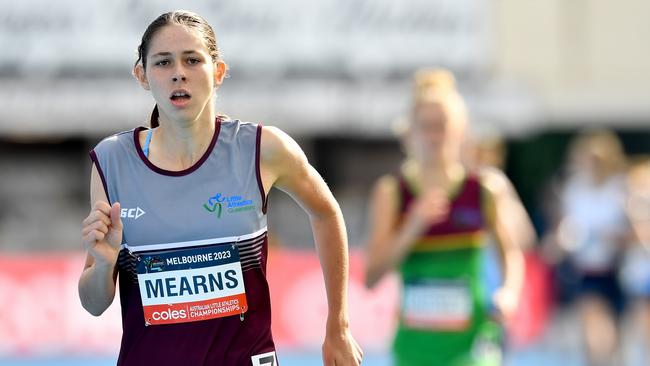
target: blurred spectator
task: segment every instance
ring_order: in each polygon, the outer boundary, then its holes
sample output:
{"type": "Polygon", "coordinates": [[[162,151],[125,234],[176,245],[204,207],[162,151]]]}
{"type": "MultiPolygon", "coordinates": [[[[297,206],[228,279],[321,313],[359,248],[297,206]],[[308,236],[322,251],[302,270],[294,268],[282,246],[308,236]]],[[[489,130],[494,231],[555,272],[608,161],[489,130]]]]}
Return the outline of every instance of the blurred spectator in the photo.
{"type": "Polygon", "coordinates": [[[626,159],[620,142],[616,135],[609,131],[599,130],[580,134],[570,145],[566,166],[566,176],[560,186],[555,207],[555,229],[546,242],[545,252],[550,260],[558,264],[557,272],[561,289],[576,305],[581,325],[586,357],[590,365],[611,365],[620,363],[618,320],[624,308],[624,296],[618,280],[618,271],[625,243],[630,232],[626,209],[627,191],[624,172],[626,159]]]}
{"type": "Polygon", "coordinates": [[[629,168],[627,184],[628,182],[629,195],[627,207],[631,225],[634,232],[635,242],[627,248],[621,274],[621,282],[626,292],[633,301],[633,308],[631,312],[633,324],[644,343],[639,347],[633,347],[639,351],[632,355],[634,364],[642,364],[646,365],[650,363],[650,221],[650,159],[646,157],[629,168]]]}

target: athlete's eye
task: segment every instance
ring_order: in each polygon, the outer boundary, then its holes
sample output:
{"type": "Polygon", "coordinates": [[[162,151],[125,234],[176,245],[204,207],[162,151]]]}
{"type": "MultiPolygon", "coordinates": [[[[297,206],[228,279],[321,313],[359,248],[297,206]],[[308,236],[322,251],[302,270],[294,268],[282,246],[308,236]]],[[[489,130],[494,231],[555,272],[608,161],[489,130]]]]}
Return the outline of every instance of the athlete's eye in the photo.
{"type": "Polygon", "coordinates": [[[200,63],[200,60],[197,58],[188,58],[188,61],[187,59],[188,64],[192,64],[191,65],[200,63]]]}
{"type": "Polygon", "coordinates": [[[165,59],[158,61],[154,64],[157,66],[166,66],[170,64],[170,61],[166,59],[165,59]]]}

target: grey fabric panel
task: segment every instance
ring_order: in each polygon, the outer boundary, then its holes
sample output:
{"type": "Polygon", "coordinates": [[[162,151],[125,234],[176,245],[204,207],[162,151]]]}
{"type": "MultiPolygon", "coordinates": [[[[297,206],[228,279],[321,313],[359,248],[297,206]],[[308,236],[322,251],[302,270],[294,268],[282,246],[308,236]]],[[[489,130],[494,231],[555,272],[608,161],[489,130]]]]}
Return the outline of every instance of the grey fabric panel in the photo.
{"type": "Polygon", "coordinates": [[[134,130],[123,132],[107,138],[98,144],[94,150],[104,176],[111,203],[119,201],[122,207],[124,230],[123,242],[132,247],[142,245],[196,240],[243,235],[255,232],[266,227],[266,216],[262,211],[262,197],[258,184],[256,166],[256,148],[257,125],[238,121],[223,121],[220,126],[216,144],[207,158],[200,167],[187,175],[169,176],[153,170],[142,160],[135,145],[134,130]]]}

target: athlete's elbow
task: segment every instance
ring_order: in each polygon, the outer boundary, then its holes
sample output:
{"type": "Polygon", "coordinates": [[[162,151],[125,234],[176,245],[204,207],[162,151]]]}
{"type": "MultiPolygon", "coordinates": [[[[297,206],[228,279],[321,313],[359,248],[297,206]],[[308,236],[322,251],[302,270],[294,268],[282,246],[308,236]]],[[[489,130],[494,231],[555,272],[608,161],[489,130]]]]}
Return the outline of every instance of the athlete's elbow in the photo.
{"type": "Polygon", "coordinates": [[[80,284],[78,289],[79,291],[79,298],[82,306],[87,312],[96,317],[101,316],[110,305],[112,301],[108,301],[107,299],[100,299],[94,296],[87,291],[81,283],[80,284]]]}
{"type": "Polygon", "coordinates": [[[314,205],[307,210],[311,220],[315,221],[319,221],[323,222],[332,221],[336,222],[342,219],[342,212],[338,203],[334,200],[324,200],[316,205],[314,205]]]}
{"type": "Polygon", "coordinates": [[[85,308],[87,312],[96,317],[98,317],[102,315],[105,312],[106,308],[101,308],[83,307],[85,308]]]}
{"type": "Polygon", "coordinates": [[[364,283],[365,286],[367,290],[372,290],[376,284],[377,281],[368,274],[366,274],[366,277],[364,283]]]}
{"type": "Polygon", "coordinates": [[[379,281],[381,279],[382,275],[375,266],[371,265],[369,265],[365,273],[364,284],[367,289],[373,289],[379,281]]]}
{"type": "Polygon", "coordinates": [[[80,297],[82,307],[89,313],[94,316],[97,317],[101,316],[105,311],[108,307],[108,305],[100,304],[93,302],[88,299],[84,297],[80,297]]]}

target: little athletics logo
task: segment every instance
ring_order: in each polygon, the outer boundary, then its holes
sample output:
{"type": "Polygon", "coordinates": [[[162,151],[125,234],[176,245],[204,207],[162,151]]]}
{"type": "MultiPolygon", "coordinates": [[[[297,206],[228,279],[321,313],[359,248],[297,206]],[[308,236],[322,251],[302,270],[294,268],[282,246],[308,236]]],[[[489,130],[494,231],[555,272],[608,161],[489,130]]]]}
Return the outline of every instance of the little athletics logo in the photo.
{"type": "Polygon", "coordinates": [[[208,202],[203,204],[203,206],[207,211],[215,214],[220,219],[225,208],[228,213],[234,213],[253,210],[255,207],[253,200],[244,199],[241,195],[232,195],[228,196],[218,193],[208,199],[208,202]]]}

